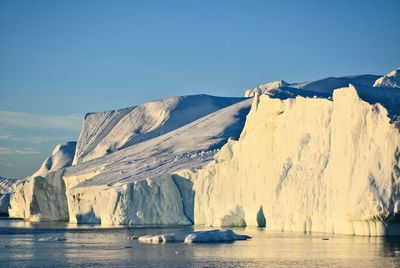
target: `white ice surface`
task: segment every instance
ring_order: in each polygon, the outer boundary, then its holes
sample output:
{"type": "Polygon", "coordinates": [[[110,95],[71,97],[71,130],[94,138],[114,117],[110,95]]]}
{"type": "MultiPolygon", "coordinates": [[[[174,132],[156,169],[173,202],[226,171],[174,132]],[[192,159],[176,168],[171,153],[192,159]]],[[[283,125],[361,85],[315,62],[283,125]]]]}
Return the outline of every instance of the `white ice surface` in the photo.
{"type": "Polygon", "coordinates": [[[362,235],[385,235],[398,233],[400,194],[400,140],[399,129],[390,122],[386,109],[379,104],[372,105],[360,99],[355,88],[351,86],[334,92],[332,100],[299,97],[285,100],[274,99],[264,95],[255,98],[239,141],[230,141],[215,155],[215,161],[210,163],[203,169],[195,173],[188,172],[181,175],[194,180],[195,202],[194,220],[196,224],[215,226],[265,226],[272,230],[338,233],[362,235]]]}
{"type": "Polygon", "coordinates": [[[233,98],[217,97],[206,95],[191,95],[189,96],[173,97],[150,102],[134,107],[112,111],[87,114],[85,118],[83,129],[79,138],[74,164],[83,162],[101,157],[105,155],[130,146],[162,135],[171,131],[179,128],[213,112],[243,100],[242,98],[233,98]]]}
{"type": "Polygon", "coordinates": [[[73,161],[76,147],[76,142],[65,142],[67,143],[57,145],[53,151],[51,156],[46,159],[41,166],[40,169],[33,174],[32,177],[39,176],[43,176],[49,172],[51,171],[55,171],[62,168],[66,167],[71,166],[73,161]]]}
{"type": "Polygon", "coordinates": [[[169,234],[151,235],[142,236],[138,238],[138,241],[144,243],[162,243],[179,242],[183,242],[188,244],[197,243],[222,243],[233,242],[237,240],[247,240],[252,238],[246,235],[241,235],[237,234],[231,230],[222,230],[214,229],[216,230],[194,231],[183,231],[169,234]]]}
{"type": "Polygon", "coordinates": [[[386,75],[376,80],[373,86],[376,87],[389,87],[400,88],[400,68],[390,72],[386,75]]]}

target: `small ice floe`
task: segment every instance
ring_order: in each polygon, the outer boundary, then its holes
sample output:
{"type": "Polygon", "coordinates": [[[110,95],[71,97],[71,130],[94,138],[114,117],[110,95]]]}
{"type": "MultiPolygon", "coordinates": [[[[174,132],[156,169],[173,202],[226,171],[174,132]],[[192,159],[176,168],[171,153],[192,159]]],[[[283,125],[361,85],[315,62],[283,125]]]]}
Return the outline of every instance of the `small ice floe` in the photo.
{"type": "Polygon", "coordinates": [[[38,239],[38,241],[43,242],[62,242],[68,240],[64,237],[44,237],[46,238],[42,238],[38,239]]]}
{"type": "Polygon", "coordinates": [[[226,243],[233,242],[237,240],[246,240],[252,237],[245,235],[240,235],[235,233],[231,230],[208,230],[206,231],[183,231],[169,234],[151,235],[142,236],[138,238],[139,242],[148,243],[158,243],[179,242],[183,242],[188,244],[193,243],[226,243]]]}

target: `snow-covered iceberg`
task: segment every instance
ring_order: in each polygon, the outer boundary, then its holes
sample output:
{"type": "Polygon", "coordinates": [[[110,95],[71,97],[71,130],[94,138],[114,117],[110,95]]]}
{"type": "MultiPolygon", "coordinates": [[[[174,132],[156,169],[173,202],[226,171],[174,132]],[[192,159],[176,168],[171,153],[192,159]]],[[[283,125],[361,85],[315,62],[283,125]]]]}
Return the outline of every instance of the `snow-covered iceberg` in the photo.
{"type": "Polygon", "coordinates": [[[388,235],[399,234],[400,177],[400,140],[399,129],[391,122],[386,109],[381,104],[371,104],[361,100],[353,86],[334,91],[332,100],[300,97],[285,100],[275,99],[265,95],[255,97],[243,131],[238,141],[231,140],[215,155],[215,160],[197,173],[186,172],[183,176],[193,179],[195,192],[195,223],[216,226],[266,226],[271,230],[337,233],[363,235],[388,235]]]}

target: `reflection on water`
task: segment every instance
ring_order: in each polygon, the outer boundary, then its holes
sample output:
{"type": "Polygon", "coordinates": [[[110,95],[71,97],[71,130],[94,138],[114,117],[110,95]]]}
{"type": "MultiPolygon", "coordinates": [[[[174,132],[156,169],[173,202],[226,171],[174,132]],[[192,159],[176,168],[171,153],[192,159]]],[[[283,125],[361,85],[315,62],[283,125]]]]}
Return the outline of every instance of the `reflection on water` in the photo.
{"type": "Polygon", "coordinates": [[[156,266],[167,267],[208,267],[212,266],[233,267],[283,267],[287,266],[314,267],[328,266],[333,267],[400,267],[400,238],[359,237],[335,235],[270,232],[262,229],[236,228],[236,232],[246,234],[254,237],[249,241],[239,241],[229,244],[201,244],[187,245],[179,243],[163,244],[141,244],[137,241],[125,239],[129,236],[135,235],[156,234],[192,228],[127,228],[123,227],[111,228],[103,228],[99,226],[73,225],[62,223],[28,223],[18,220],[0,220],[0,266],[92,266],[129,266],[152,267],[156,266]],[[42,242],[38,240],[47,237],[63,237],[67,240],[63,242],[42,242]]]}

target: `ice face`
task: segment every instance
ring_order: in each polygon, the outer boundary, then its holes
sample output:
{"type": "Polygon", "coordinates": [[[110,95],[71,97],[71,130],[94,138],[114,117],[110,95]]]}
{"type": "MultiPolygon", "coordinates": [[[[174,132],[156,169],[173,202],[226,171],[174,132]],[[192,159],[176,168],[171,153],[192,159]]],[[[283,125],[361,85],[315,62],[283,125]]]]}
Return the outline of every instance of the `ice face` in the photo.
{"type": "Polygon", "coordinates": [[[372,105],[360,99],[355,88],[351,87],[335,90],[332,101],[324,99],[311,99],[300,97],[285,100],[273,99],[267,96],[256,96],[239,141],[230,141],[220,151],[212,162],[198,172],[185,174],[193,179],[195,192],[195,223],[216,226],[261,226],[265,224],[269,230],[340,233],[363,235],[397,234],[398,209],[400,200],[399,157],[400,138],[399,131],[389,120],[386,109],[378,104],[372,105]]]}

